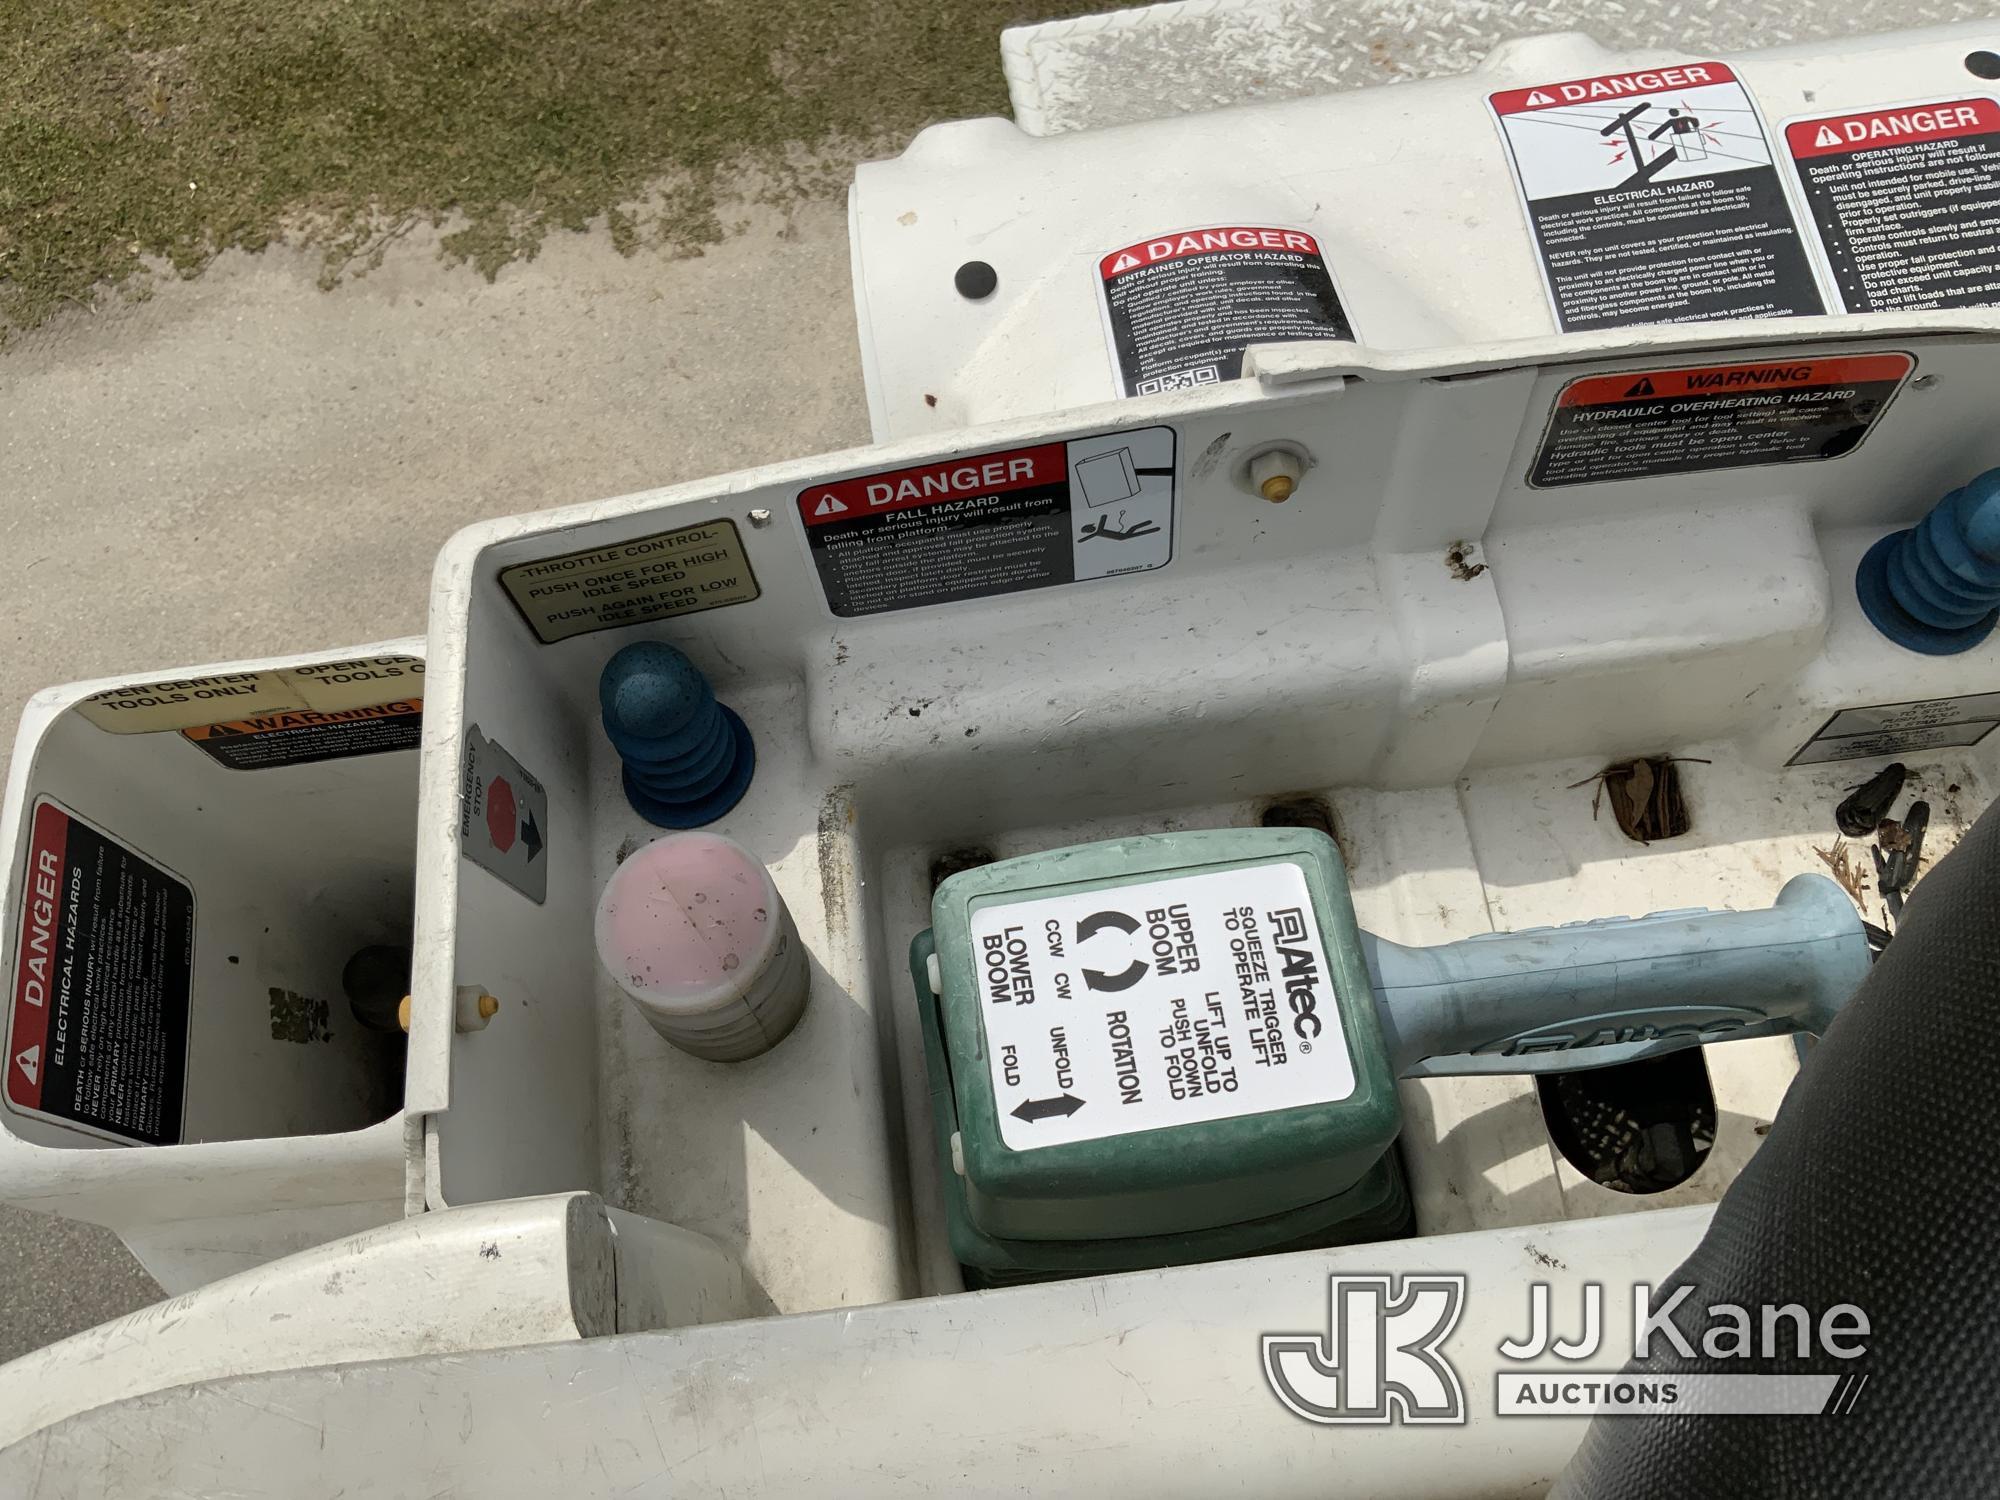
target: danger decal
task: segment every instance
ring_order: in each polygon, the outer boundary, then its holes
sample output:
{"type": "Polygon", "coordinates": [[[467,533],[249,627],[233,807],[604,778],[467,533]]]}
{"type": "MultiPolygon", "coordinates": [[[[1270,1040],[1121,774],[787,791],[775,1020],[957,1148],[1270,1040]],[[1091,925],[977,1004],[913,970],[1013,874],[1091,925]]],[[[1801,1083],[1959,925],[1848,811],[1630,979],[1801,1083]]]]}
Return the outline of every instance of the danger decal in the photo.
{"type": "Polygon", "coordinates": [[[1143,396],[1237,379],[1241,374],[1244,354],[1252,345],[1353,339],[1354,333],[1317,238],[1302,229],[1266,226],[1218,226],[1172,232],[1107,251],[1096,263],[1097,289],[1115,377],[1124,396],[1143,396]]]}
{"type": "Polygon", "coordinates": [[[1858,447],[1915,366],[1904,352],[1623,372],[1571,380],[1559,394],[1528,477],[1535,487],[1623,480],[1775,463],[1835,459],[1858,447]]]}
{"type": "Polygon", "coordinates": [[[1529,86],[1492,93],[1488,101],[1505,144],[1537,250],[1544,285],[1560,329],[1572,331],[1651,323],[1820,314],[1825,308],[1811,260],[1799,233],[1753,100],[1728,66],[1707,62],[1529,86]]]}
{"type": "Polygon", "coordinates": [[[34,805],[24,872],[7,1052],[5,1097],[10,1108],[69,1123],[109,1139],[153,1145],[178,1143],[182,1136],[196,901],[188,883],[44,797],[34,805]]]}
{"type": "Polygon", "coordinates": [[[830,610],[839,617],[853,617],[1154,570],[1170,562],[1175,515],[1176,435],[1170,427],[1150,427],[964,457],[815,484],[796,493],[795,506],[830,610]]]}
{"type": "Polygon", "coordinates": [[[1985,96],[1791,120],[1784,126],[1784,138],[1817,238],[1823,268],[1841,309],[1851,312],[2000,305],[2000,104],[1985,96]]]}

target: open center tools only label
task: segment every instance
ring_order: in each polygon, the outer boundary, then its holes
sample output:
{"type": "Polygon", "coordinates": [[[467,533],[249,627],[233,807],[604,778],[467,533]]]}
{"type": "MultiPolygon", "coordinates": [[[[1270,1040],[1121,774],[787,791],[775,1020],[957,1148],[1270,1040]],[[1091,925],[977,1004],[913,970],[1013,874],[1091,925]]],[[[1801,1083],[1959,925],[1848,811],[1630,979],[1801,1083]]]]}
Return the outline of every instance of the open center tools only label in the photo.
{"type": "Polygon", "coordinates": [[[1489,96],[1532,230],[1548,295],[1563,332],[1652,323],[1822,314],[1825,307],[1755,106],[1730,67],[1708,61],[1507,90],[1489,96]]]}
{"type": "Polygon", "coordinates": [[[2000,305],[2000,103],[1982,96],[1928,103],[1786,121],[1784,137],[1833,289],[1843,309],[1850,312],[2000,305]]]}
{"type": "Polygon", "coordinates": [[[195,895],[189,883],[44,797],[34,805],[23,886],[6,1069],[6,1099],[12,1108],[71,1124],[113,1140],[150,1145],[177,1144],[182,1136],[195,934],[195,895]]]}
{"type": "Polygon", "coordinates": [[[1004,1145],[1019,1151],[1325,1103],[1350,1097],[1355,1077],[1306,880],[1296,864],[1273,864],[984,907],[974,912],[970,927],[993,1092],[1004,1145]]]}
{"type": "Polygon", "coordinates": [[[839,617],[855,617],[1158,569],[1172,560],[1176,487],[1176,434],[1171,427],[1157,426],[987,453],[816,484],[797,492],[796,507],[829,608],[839,617]]]}
{"type": "Polygon", "coordinates": [[[1558,397],[1528,476],[1530,484],[1542,488],[1840,457],[1858,447],[1915,366],[1911,355],[1895,352],[1625,372],[1585,377],[1567,383],[1558,397]]]}

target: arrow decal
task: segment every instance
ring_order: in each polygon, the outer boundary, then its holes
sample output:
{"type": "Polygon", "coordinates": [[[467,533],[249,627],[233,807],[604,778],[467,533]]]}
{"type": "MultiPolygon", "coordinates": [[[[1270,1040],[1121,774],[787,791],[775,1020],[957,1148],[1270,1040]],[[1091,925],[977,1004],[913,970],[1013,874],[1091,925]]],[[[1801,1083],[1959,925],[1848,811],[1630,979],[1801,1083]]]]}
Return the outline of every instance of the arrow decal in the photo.
{"type": "Polygon", "coordinates": [[[1011,1111],[1012,1116],[1025,1122],[1034,1122],[1045,1118],[1071,1116],[1084,1106],[1086,1102],[1066,1092],[1054,1098],[1024,1100],[1011,1111]]]}

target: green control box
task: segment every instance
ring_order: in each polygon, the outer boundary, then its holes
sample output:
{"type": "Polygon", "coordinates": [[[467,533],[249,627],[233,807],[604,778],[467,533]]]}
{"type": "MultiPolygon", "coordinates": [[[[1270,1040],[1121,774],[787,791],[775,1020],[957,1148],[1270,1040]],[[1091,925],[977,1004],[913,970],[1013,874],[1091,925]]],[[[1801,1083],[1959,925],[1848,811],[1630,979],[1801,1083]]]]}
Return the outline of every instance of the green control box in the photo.
{"type": "Polygon", "coordinates": [[[1314,830],[1290,828],[1169,833],[1062,849],[967,870],[941,883],[913,952],[954,1253],[982,1281],[1146,1267],[1395,1235],[1408,1225],[1407,1189],[1392,1149],[1399,1125],[1394,1083],[1341,860],[1333,840],[1314,830]]]}

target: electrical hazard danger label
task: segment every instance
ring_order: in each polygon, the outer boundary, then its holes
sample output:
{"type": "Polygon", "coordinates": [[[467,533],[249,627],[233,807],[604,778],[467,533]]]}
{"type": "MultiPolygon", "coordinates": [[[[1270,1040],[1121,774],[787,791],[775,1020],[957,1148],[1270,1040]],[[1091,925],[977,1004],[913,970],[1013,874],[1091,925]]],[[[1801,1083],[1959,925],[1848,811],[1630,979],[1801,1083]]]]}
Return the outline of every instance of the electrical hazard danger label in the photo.
{"type": "Polygon", "coordinates": [[[2000,725],[2000,692],[1845,709],[1831,716],[1787,764],[1797,766],[1915,753],[1976,745],[2000,725]]]}
{"type": "Polygon", "coordinates": [[[2000,104],[1984,96],[1787,121],[1783,133],[1807,210],[1817,232],[1823,264],[1840,306],[1850,312],[2000,305],[2000,104]]]}
{"type": "Polygon", "coordinates": [[[1277,863],[1041,899],[989,905],[974,911],[970,928],[988,1061],[1003,1143],[1019,1151],[1339,1101],[1354,1093],[1356,1080],[1307,883],[1295,864],[1277,863]]]}
{"type": "Polygon", "coordinates": [[[1123,395],[1139,396],[1233,380],[1241,376],[1244,352],[1256,344],[1353,339],[1353,333],[1317,239],[1300,229],[1264,226],[1221,226],[1178,231],[1118,248],[1100,257],[1096,268],[1098,291],[1116,377],[1123,395]]]}
{"type": "Polygon", "coordinates": [[[1913,357],[1901,352],[1619,373],[1574,379],[1560,393],[1528,476],[1531,486],[1552,487],[1840,457],[1859,445],[1914,367],[1913,357]]]}
{"type": "Polygon", "coordinates": [[[949,459],[902,469],[819,483],[797,492],[796,507],[830,610],[839,617],[856,617],[1158,569],[1171,561],[1175,520],[1177,438],[1173,428],[1157,426],[949,459]]]}
{"type": "Polygon", "coordinates": [[[181,1141],[195,934],[195,897],[188,883],[45,797],[34,806],[22,885],[6,1068],[5,1100],[15,1110],[62,1121],[111,1139],[153,1146],[181,1141]]]}
{"type": "Polygon", "coordinates": [[[410,699],[334,713],[296,710],[185,728],[180,734],[220,764],[232,770],[262,770],[416,748],[421,740],[422,700],[410,699]]]}
{"type": "Polygon", "coordinates": [[[1728,66],[1707,61],[1495,92],[1488,98],[1509,154],[1558,326],[1567,331],[1656,323],[1819,314],[1825,311],[1810,257],[1797,228],[1753,100],[1728,66]]]}

